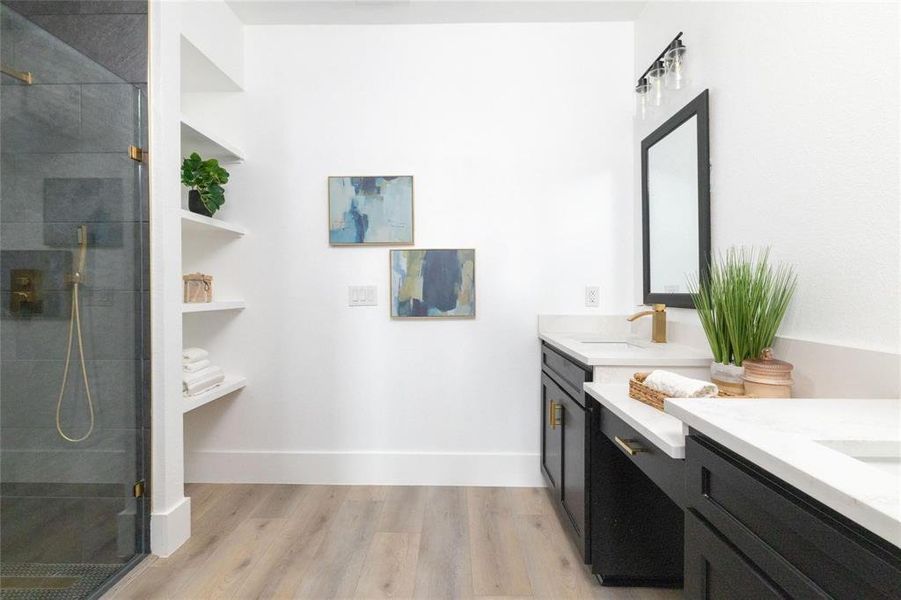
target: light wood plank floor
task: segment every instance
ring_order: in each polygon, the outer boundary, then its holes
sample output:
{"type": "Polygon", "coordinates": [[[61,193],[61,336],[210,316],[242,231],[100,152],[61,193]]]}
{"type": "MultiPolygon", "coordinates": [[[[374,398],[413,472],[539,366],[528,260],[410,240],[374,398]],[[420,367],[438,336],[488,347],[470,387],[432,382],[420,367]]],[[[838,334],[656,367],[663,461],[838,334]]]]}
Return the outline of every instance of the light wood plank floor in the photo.
{"type": "Polygon", "coordinates": [[[682,597],[679,590],[607,588],[599,586],[582,563],[558,521],[545,491],[537,488],[490,488],[191,484],[186,489],[192,500],[192,538],[170,558],[149,558],[106,595],[105,599],[302,598],[505,598],[669,600],[682,597]]]}

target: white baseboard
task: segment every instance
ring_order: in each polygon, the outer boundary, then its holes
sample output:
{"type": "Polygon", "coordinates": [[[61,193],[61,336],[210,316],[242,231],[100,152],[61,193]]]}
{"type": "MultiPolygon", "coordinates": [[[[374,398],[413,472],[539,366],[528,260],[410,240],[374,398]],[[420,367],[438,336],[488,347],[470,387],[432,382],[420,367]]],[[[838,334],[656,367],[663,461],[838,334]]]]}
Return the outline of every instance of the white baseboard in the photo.
{"type": "Polygon", "coordinates": [[[150,527],[151,553],[161,557],[167,557],[177,550],[191,535],[191,506],[190,497],[185,497],[166,512],[151,512],[150,527]]]}
{"type": "Polygon", "coordinates": [[[195,451],[186,455],[185,481],[201,483],[260,483],[362,485],[415,485],[536,487],[544,485],[540,472],[539,455],[530,453],[424,453],[402,452],[319,452],[275,451],[195,451]]]}

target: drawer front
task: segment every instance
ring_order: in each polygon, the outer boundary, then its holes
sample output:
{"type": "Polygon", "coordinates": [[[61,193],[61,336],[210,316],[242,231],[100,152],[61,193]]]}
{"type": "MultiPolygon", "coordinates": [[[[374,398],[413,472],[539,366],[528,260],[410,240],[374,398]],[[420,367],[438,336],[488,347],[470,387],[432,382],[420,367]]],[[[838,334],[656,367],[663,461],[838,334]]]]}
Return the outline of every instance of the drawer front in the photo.
{"type": "Polygon", "coordinates": [[[819,597],[885,599],[901,599],[901,551],[879,542],[842,517],[790,486],[703,437],[692,435],[686,441],[686,467],[687,503],[781,587],[794,597],[814,598],[819,597]]]}
{"type": "Polygon", "coordinates": [[[627,457],[659,487],[682,509],[685,505],[685,498],[684,461],[670,457],[608,409],[602,406],[601,417],[601,432],[627,457]],[[627,451],[624,444],[641,451],[631,454],[627,451]]]}
{"type": "Polygon", "coordinates": [[[724,539],[705,524],[690,510],[685,512],[685,566],[684,597],[689,600],[783,600],[789,596],[771,583],[767,577],[724,539]]]}
{"type": "Polygon", "coordinates": [[[547,345],[542,344],[542,366],[555,380],[558,384],[584,408],[584,383],[591,380],[591,369],[581,365],[557,352],[547,345]]]}

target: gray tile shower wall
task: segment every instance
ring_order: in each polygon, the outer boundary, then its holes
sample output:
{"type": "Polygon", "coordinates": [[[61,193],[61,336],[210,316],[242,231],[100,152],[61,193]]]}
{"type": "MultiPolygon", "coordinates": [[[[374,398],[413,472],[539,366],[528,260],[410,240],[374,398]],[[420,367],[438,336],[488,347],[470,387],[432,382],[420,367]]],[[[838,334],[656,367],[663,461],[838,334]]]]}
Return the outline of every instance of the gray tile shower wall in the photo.
{"type": "Polygon", "coordinates": [[[134,83],[147,83],[147,2],[126,0],[114,1],[48,1],[12,0],[4,3],[53,35],[127,82],[134,83]]]}
{"type": "Polygon", "coordinates": [[[123,544],[123,539],[133,535],[137,523],[133,515],[135,501],[116,492],[117,496],[53,497],[45,490],[39,490],[45,496],[18,496],[5,493],[0,500],[0,509],[4,514],[4,535],[0,542],[0,551],[6,563],[96,563],[111,564],[122,563],[130,557],[129,546],[133,546],[133,539],[123,544]]]}

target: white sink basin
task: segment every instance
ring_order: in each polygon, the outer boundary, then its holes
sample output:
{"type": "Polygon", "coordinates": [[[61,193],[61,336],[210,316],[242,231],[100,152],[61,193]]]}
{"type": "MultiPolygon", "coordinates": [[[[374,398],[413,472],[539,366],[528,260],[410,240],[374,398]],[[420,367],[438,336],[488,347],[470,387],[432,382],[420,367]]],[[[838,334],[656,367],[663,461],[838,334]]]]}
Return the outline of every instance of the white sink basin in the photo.
{"type": "Polygon", "coordinates": [[[585,335],[574,335],[569,338],[576,342],[595,345],[603,345],[604,350],[624,350],[639,349],[643,346],[633,342],[621,339],[617,339],[598,335],[587,334],[585,335]]]}
{"type": "Polygon", "coordinates": [[[815,440],[819,444],[825,446],[852,458],[879,469],[901,480],[901,442],[896,441],[862,440],[815,440]]]}

